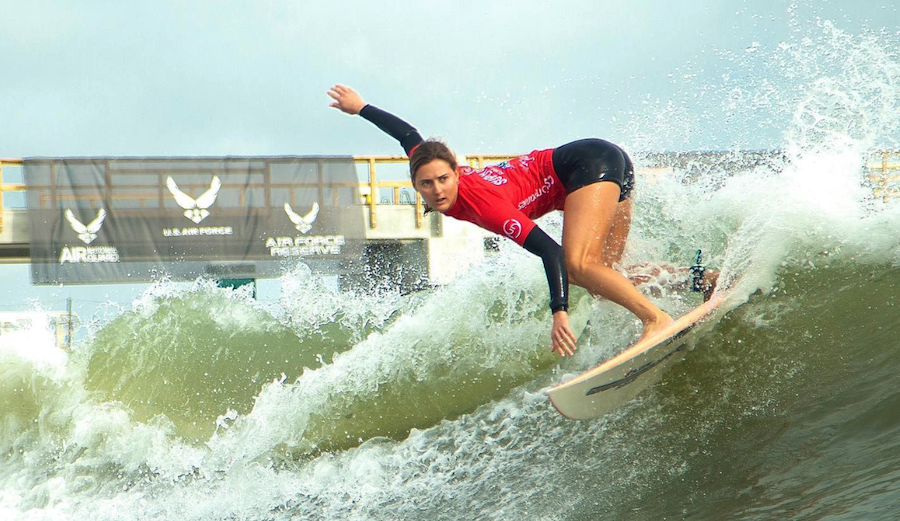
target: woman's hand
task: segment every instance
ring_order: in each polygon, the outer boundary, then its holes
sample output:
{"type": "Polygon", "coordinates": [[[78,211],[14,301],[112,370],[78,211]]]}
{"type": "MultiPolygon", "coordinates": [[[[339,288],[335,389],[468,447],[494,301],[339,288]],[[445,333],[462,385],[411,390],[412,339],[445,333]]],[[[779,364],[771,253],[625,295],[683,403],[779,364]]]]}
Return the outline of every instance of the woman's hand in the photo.
{"type": "Polygon", "coordinates": [[[558,311],[553,314],[553,324],[551,332],[552,344],[553,344],[552,351],[558,351],[561,356],[572,356],[576,348],[576,337],[570,329],[568,315],[566,311],[558,311]]]}
{"type": "Polygon", "coordinates": [[[339,84],[334,86],[328,91],[328,95],[336,101],[330,104],[330,106],[338,109],[345,113],[353,115],[357,115],[366,104],[360,95],[356,91],[349,87],[339,84]]]}

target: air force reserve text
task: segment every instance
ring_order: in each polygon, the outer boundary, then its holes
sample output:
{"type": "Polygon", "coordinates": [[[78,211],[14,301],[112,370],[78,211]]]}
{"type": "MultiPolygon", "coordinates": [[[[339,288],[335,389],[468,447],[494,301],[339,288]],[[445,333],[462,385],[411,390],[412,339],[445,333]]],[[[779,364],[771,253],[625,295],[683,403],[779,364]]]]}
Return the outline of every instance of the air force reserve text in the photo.
{"type": "Polygon", "coordinates": [[[294,237],[271,237],[266,240],[265,247],[269,249],[272,257],[291,257],[325,255],[340,255],[341,251],[341,247],[345,244],[345,237],[342,235],[324,235],[322,236],[294,237]]]}

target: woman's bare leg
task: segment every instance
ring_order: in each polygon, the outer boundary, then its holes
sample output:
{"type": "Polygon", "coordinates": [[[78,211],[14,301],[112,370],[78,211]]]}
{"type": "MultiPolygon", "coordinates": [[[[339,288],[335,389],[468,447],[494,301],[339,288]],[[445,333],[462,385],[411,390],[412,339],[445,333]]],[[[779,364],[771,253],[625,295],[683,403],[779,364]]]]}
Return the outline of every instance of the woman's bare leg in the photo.
{"type": "Polygon", "coordinates": [[[630,198],[617,203],[616,207],[616,211],[609,234],[603,249],[603,255],[604,265],[613,266],[619,263],[623,255],[628,235],[629,235],[632,217],[632,203],[630,198]]]}
{"type": "Polygon", "coordinates": [[[630,206],[626,206],[620,215],[618,200],[620,189],[614,182],[599,182],[579,189],[567,196],[565,204],[563,236],[563,246],[568,274],[571,282],[585,288],[593,295],[603,297],[625,307],[639,318],[645,327],[640,338],[648,336],[672,322],[672,318],[661,310],[640,293],[628,279],[612,267],[613,261],[618,261],[624,248],[624,241],[630,227],[630,206]],[[615,227],[616,235],[611,233],[615,227]]]}

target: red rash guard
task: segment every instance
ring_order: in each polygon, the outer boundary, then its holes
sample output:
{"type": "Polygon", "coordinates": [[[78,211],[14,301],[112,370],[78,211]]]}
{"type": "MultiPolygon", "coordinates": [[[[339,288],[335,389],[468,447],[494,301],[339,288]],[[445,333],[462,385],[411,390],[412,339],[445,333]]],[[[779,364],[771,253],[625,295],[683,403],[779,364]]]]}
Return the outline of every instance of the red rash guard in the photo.
{"type": "Polygon", "coordinates": [[[466,166],[457,167],[460,177],[458,196],[453,206],[444,213],[448,216],[473,223],[492,232],[510,238],[522,247],[526,238],[535,226],[533,220],[554,210],[563,210],[566,192],[552,167],[552,149],[534,151],[500,164],[477,169],[466,166]]]}
{"type": "MultiPolygon", "coordinates": [[[[568,307],[568,283],[562,248],[531,220],[554,210],[563,210],[566,192],[553,167],[553,149],[535,151],[500,164],[476,170],[466,166],[457,167],[460,177],[457,201],[444,215],[470,222],[495,233],[508,237],[530,252],[541,257],[547,277],[550,291],[550,307],[553,312],[566,311],[568,307]]],[[[423,140],[417,130],[408,123],[391,114],[371,105],[366,105],[359,114],[399,141],[408,157],[423,140]]]]}

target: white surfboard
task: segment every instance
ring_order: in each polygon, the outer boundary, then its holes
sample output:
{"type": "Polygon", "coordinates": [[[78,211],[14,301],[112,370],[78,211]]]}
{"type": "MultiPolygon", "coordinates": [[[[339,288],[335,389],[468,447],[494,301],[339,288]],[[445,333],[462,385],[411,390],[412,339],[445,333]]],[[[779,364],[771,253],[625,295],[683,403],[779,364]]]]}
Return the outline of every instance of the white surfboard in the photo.
{"type": "Polygon", "coordinates": [[[681,317],[672,324],[654,335],[635,344],[616,356],[572,379],[550,388],[547,393],[551,402],[560,414],[570,419],[578,420],[598,418],[630,400],[659,380],[665,368],[683,353],[687,333],[706,318],[726,300],[729,291],[717,291],[709,300],[681,317]]]}

